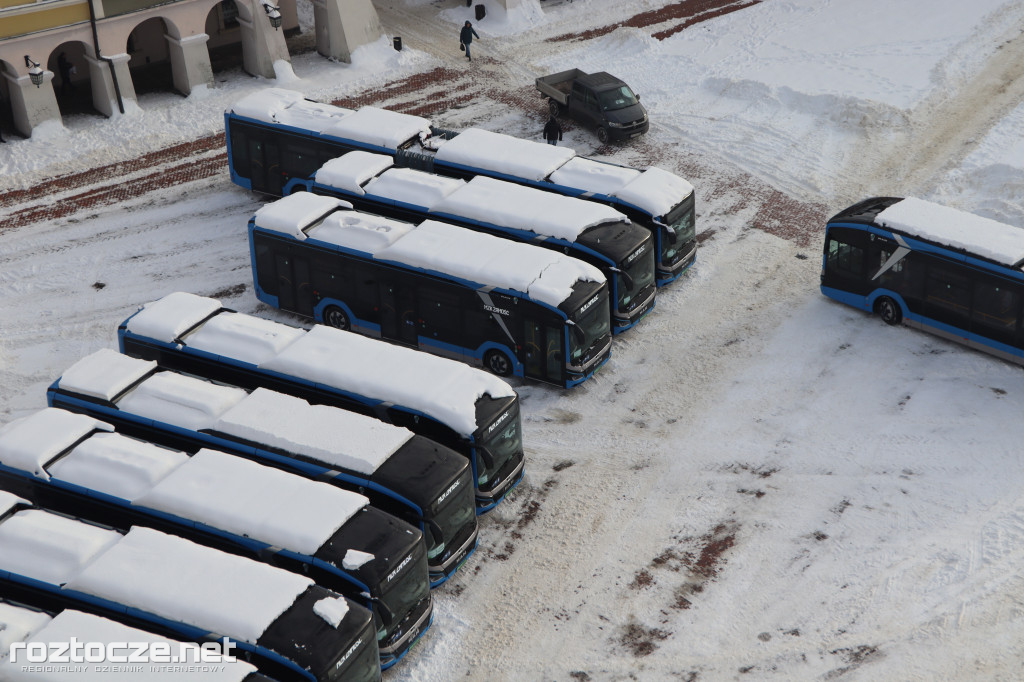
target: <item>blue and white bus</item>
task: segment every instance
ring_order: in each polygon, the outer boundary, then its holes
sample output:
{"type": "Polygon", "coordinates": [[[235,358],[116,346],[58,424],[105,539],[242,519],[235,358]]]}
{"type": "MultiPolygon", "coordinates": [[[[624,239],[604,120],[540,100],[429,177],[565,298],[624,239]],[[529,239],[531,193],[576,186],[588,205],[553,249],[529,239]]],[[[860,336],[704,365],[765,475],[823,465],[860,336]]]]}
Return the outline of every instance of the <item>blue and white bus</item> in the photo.
{"type": "Polygon", "coordinates": [[[134,359],[106,348],[78,361],[47,389],[49,405],[89,415],[114,425],[120,433],[192,453],[204,448],[221,450],[366,495],[373,505],[418,527],[425,537],[432,586],[442,584],[476,548],[478,530],[470,467],[463,456],[406,430],[330,406],[312,405],[301,399],[261,388],[251,391],[158,368],[155,362],[134,359]]]}
{"type": "Polygon", "coordinates": [[[157,361],[160,366],[251,389],[263,387],[308,400],[358,412],[407,428],[465,455],[472,466],[478,514],[492,509],[522,480],[525,461],[518,396],[506,382],[490,374],[458,362],[322,325],[306,330],[225,309],[218,300],[178,291],[146,305],[118,326],[119,349],[130,356],[157,361]]]}
{"type": "Polygon", "coordinates": [[[1024,298],[1024,229],[915,198],[876,197],[861,201],[833,216],[826,225],[821,281],[822,294],[865,311],[877,313],[884,322],[893,325],[904,323],[1016,363],[1024,364],[1024,327],[1022,323],[1022,302],[1024,298]]]}
{"type": "Polygon", "coordinates": [[[182,682],[183,669],[193,667],[195,676],[202,675],[202,682],[274,682],[250,664],[240,660],[222,660],[215,664],[205,663],[199,644],[166,637],[92,614],[58,605],[47,610],[0,597],[0,680],[7,682],[87,682],[101,680],[105,682],[182,682]],[[179,663],[163,663],[152,660],[162,657],[162,651],[179,663]],[[64,665],[53,662],[55,653],[68,662],[64,665]],[[69,651],[71,642],[81,643],[76,652],[69,651]],[[93,649],[86,654],[85,645],[93,649]]]}
{"type": "Polygon", "coordinates": [[[515,375],[568,387],[582,383],[606,361],[611,353],[607,285],[599,269],[562,254],[429,220],[414,225],[352,210],[350,204],[330,197],[299,192],[262,207],[248,223],[256,295],[263,303],[342,328],[488,368],[498,376],[515,375]]]}
{"type": "Polygon", "coordinates": [[[113,433],[113,427],[85,415],[48,408],[0,427],[0,482],[9,479],[28,490],[31,498],[50,509],[70,513],[126,531],[134,525],[143,525],[299,573],[371,610],[374,618],[383,669],[399,661],[430,626],[433,611],[423,535],[414,527],[370,506],[366,497],[215,450],[203,449],[192,455],[113,433]]]}
{"type": "Polygon", "coordinates": [[[371,612],[303,576],[137,525],[125,534],[113,529],[0,497],[0,588],[7,597],[44,608],[74,608],[173,637],[200,643],[226,639],[235,651],[233,655],[245,658],[265,673],[281,681],[372,682],[382,678],[371,612]]]}
{"type": "Polygon", "coordinates": [[[293,91],[271,88],[244,97],[224,114],[231,179],[244,188],[280,196],[291,179],[308,177],[330,159],[355,149],[391,155],[398,164],[467,180],[482,175],[612,206],[652,233],[655,242],[657,283],[660,287],[675,280],[696,260],[696,243],[694,187],[674,173],[652,167],[640,170],[578,155],[570,147],[558,147],[472,127],[460,133],[438,129],[421,117],[370,107],[353,110],[310,101],[293,91]]]}
{"type": "Polygon", "coordinates": [[[651,233],[631,223],[622,213],[608,207],[482,176],[466,181],[406,168],[394,168],[391,157],[354,150],[328,162],[309,180],[293,180],[285,189],[286,194],[301,190],[345,200],[357,209],[401,220],[416,222],[433,219],[496,236],[543,247],[570,255],[599,269],[608,281],[612,331],[617,334],[630,329],[655,307],[656,289],[654,270],[655,255],[651,233]]]}

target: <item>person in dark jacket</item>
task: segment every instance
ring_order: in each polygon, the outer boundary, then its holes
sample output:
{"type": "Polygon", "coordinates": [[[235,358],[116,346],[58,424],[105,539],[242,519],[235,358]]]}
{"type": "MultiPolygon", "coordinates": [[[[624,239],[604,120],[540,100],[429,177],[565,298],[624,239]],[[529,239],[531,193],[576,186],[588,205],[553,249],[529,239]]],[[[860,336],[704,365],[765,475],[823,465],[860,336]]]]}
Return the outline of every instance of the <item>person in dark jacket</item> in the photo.
{"type": "Polygon", "coordinates": [[[557,141],[562,141],[562,130],[560,125],[554,116],[552,114],[549,119],[544,128],[543,133],[545,138],[550,145],[557,145],[557,141]]]}
{"type": "Polygon", "coordinates": [[[480,38],[473,28],[471,22],[467,20],[462,28],[460,32],[460,43],[464,46],[466,58],[471,61],[470,47],[473,37],[480,38]]]}
{"type": "Polygon", "coordinates": [[[70,91],[72,94],[75,90],[75,86],[71,81],[71,77],[74,72],[73,66],[67,58],[65,52],[60,52],[58,59],[58,70],[61,75],[61,81],[60,94],[63,95],[70,91]]]}

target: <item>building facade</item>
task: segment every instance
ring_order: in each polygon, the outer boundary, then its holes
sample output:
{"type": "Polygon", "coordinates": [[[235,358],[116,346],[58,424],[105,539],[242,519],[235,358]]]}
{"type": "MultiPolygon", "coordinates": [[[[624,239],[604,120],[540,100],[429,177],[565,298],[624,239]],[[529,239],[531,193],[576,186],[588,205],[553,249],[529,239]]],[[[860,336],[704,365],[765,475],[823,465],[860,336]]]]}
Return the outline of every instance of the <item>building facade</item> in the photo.
{"type": "MultiPolygon", "coordinates": [[[[279,0],[279,6],[265,0],[0,0],[0,107],[8,107],[15,130],[27,137],[42,123],[62,120],[58,98],[88,90],[93,108],[108,117],[137,106],[136,86],[152,75],[169,76],[173,89],[186,96],[213,83],[212,50],[240,50],[244,70],[253,75],[275,78],[274,62],[290,60],[284,32],[299,29],[295,0],[279,0]]],[[[380,37],[380,22],[370,0],[313,0],[317,51],[324,56],[348,62],[353,50],[380,37]]]]}

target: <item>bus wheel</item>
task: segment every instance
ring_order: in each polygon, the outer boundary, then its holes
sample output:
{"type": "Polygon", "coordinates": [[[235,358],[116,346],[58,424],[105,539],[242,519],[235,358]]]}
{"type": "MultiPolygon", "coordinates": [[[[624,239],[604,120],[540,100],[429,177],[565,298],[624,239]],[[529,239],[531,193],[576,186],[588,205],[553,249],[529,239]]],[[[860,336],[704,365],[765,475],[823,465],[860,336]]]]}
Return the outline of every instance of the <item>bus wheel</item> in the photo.
{"type": "Polygon", "coordinates": [[[326,324],[339,329],[346,330],[350,329],[350,321],[344,310],[336,306],[329,306],[324,310],[323,318],[326,324]]]}
{"type": "Polygon", "coordinates": [[[876,301],[875,306],[875,311],[886,324],[891,325],[898,325],[902,320],[902,312],[900,307],[892,298],[883,296],[876,301]]]}
{"type": "Polygon", "coordinates": [[[486,353],[484,357],[484,363],[487,369],[498,376],[508,376],[512,370],[512,363],[504,353],[496,350],[491,350],[486,353]]]}

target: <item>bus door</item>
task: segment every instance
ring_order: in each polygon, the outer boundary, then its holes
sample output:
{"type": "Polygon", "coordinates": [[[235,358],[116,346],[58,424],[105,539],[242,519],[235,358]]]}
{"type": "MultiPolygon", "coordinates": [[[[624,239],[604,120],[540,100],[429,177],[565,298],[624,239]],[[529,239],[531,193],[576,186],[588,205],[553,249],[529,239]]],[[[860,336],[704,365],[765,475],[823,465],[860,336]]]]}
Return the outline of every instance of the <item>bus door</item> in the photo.
{"type": "Polygon", "coordinates": [[[835,227],[828,230],[825,247],[825,258],[822,285],[853,293],[867,295],[874,285],[868,282],[867,263],[867,254],[869,243],[868,234],[860,230],[835,227]]]}
{"type": "Polygon", "coordinates": [[[312,291],[309,262],[305,258],[297,257],[292,254],[279,252],[275,254],[275,261],[278,283],[278,305],[282,309],[308,316],[313,316],[312,291]]]}
{"type": "Polygon", "coordinates": [[[411,286],[389,283],[381,283],[381,333],[382,337],[415,346],[418,342],[415,293],[411,286]]]}
{"type": "Polygon", "coordinates": [[[525,377],[553,381],[557,383],[562,381],[564,368],[563,337],[562,327],[549,325],[533,319],[525,319],[525,332],[524,355],[523,360],[525,377]]]}
{"type": "Polygon", "coordinates": [[[277,143],[273,141],[261,140],[254,136],[249,138],[249,155],[251,167],[250,177],[252,190],[279,196],[283,193],[283,180],[280,165],[280,155],[277,143]]]}

